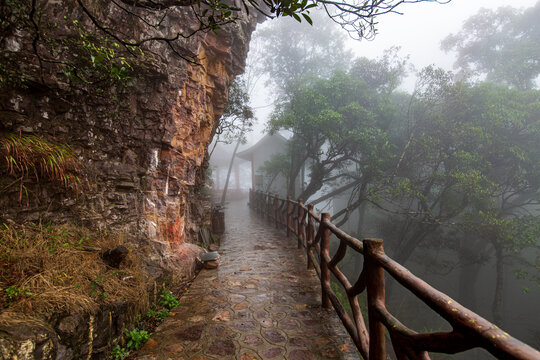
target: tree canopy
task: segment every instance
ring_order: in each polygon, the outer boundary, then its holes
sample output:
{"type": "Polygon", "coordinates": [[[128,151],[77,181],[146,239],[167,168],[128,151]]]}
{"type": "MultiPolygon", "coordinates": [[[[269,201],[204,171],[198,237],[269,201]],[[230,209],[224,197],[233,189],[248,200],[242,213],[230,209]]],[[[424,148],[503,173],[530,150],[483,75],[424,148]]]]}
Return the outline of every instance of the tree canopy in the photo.
{"type": "Polygon", "coordinates": [[[538,21],[540,14],[540,1],[534,7],[520,10],[507,6],[496,10],[482,9],[475,15],[471,17],[465,22],[461,31],[455,34],[450,35],[442,42],[442,48],[447,51],[455,50],[458,56],[455,66],[463,76],[485,76],[486,80],[524,90],[536,87],[535,81],[540,73],[540,25],[538,21]]]}
{"type": "MultiPolygon", "coordinates": [[[[336,71],[329,79],[321,78],[314,79],[298,87],[294,93],[277,107],[269,124],[271,131],[288,130],[293,134],[290,145],[294,156],[291,167],[289,184],[294,184],[302,166],[307,163],[310,170],[308,184],[300,196],[306,200],[329,182],[345,183],[353,179],[360,187],[363,183],[364,191],[368,183],[382,172],[382,168],[387,167],[392,154],[387,130],[396,116],[396,108],[391,104],[389,92],[379,93],[377,87],[370,86],[362,77],[355,76],[353,70],[349,72],[336,71]]],[[[372,61],[372,65],[380,71],[380,88],[395,88],[396,68],[400,65],[389,65],[390,59],[385,56],[377,61],[372,61]],[[393,69],[383,75],[383,68],[393,69]]],[[[294,191],[291,185],[289,192],[294,191]]]]}

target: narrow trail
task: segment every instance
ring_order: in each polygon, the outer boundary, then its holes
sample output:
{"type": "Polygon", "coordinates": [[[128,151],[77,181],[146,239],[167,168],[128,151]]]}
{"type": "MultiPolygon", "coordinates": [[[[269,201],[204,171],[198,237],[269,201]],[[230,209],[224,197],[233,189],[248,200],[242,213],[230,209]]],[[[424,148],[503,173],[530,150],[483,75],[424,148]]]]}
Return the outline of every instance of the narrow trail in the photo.
{"type": "Polygon", "coordinates": [[[322,359],[359,359],[355,348],[333,310],[323,310],[320,305],[320,286],[315,272],[306,270],[305,256],[302,251],[297,249],[295,240],[286,238],[283,230],[277,230],[256,215],[251,213],[245,201],[230,203],[225,211],[226,233],[222,238],[220,250],[221,256],[219,268],[212,270],[202,270],[187,292],[181,297],[179,306],[173,310],[173,315],[157,328],[149,342],[134,357],[139,360],[194,359],[284,359],[299,360],[322,359]]]}

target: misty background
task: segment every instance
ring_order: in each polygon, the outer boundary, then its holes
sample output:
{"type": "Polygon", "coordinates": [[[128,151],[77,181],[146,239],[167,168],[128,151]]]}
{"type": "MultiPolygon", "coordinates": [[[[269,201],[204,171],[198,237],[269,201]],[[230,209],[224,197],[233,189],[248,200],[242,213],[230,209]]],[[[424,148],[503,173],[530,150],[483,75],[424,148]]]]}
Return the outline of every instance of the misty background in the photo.
{"type": "MultiPolygon", "coordinates": [[[[209,178],[213,180],[216,203],[240,198],[251,187],[285,194],[306,195],[305,202],[316,200],[316,210],[342,215],[333,221],[354,237],[379,237],[384,239],[387,253],[429,283],[524,342],[540,349],[540,256],[538,238],[539,217],[538,194],[539,143],[538,76],[528,76],[531,80],[511,83],[495,73],[483,72],[473,66],[463,66],[473,57],[485,58],[501,47],[495,30],[503,28],[528,11],[534,15],[540,14],[540,3],[535,0],[508,1],[496,0],[454,0],[447,4],[428,3],[406,4],[398,9],[404,14],[389,14],[378,18],[377,35],[371,40],[354,40],[324,16],[313,13],[314,26],[284,18],[262,23],[252,37],[246,71],[224,118],[236,119],[228,129],[221,129],[212,146],[209,178]],[[369,139],[373,146],[346,151],[365,154],[331,169],[318,168],[315,159],[297,159],[307,147],[294,141],[301,134],[318,129],[311,123],[297,124],[300,117],[319,105],[313,91],[329,97],[345,89],[353,89],[354,95],[371,99],[360,105],[373,122],[368,132],[356,135],[356,139],[369,139]],[[509,158],[495,160],[493,147],[491,155],[476,159],[475,145],[482,151],[495,143],[476,131],[500,135],[509,126],[503,123],[520,111],[519,120],[533,125],[517,129],[527,134],[520,146],[507,143],[509,158]],[[523,162],[523,171],[515,178],[530,178],[518,184],[502,181],[506,168],[512,167],[512,156],[523,162]],[[488,38],[484,56],[480,47],[467,54],[468,35],[488,38]],[[436,155],[442,149],[456,153],[456,171],[451,173],[449,163],[436,155]],[[428,181],[420,173],[429,171],[437,160],[446,168],[428,181]],[[516,198],[497,190],[487,190],[495,186],[502,189],[506,186],[524,190],[516,198]],[[420,218],[410,210],[422,208],[422,201],[433,211],[428,218],[420,218]],[[488,158],[495,170],[484,173],[467,167],[480,166],[488,158]],[[328,171],[321,179],[333,179],[320,186],[314,183],[316,171],[328,171]],[[354,82],[354,76],[373,80],[367,88],[354,82]],[[420,133],[441,143],[420,142],[420,133]],[[381,163],[365,165],[362,159],[379,159],[381,163]],[[295,180],[286,180],[297,162],[295,180]],[[375,90],[377,75],[387,76],[375,90]],[[506,198],[513,200],[512,209],[503,206],[506,198]],[[420,195],[417,189],[430,187],[430,191],[420,195]],[[272,156],[280,147],[283,151],[281,157],[272,156]],[[376,173],[366,180],[366,173],[374,169],[376,173]],[[356,185],[332,195],[355,181],[356,185]],[[224,186],[229,190],[227,198],[222,197],[224,186]],[[467,22],[479,25],[474,32],[467,22]],[[499,114],[489,110],[500,105],[499,114]],[[397,170],[389,171],[385,160],[397,170]],[[451,180],[441,179],[443,171],[451,180]],[[415,251],[407,254],[407,245],[415,251]],[[414,174],[403,170],[407,165],[414,174]],[[226,137],[228,131],[237,136],[226,137]]],[[[448,325],[428,308],[395,284],[389,284],[389,310],[406,325],[418,331],[448,330],[448,325]]],[[[519,51],[530,51],[536,59],[524,66],[521,54],[510,52],[507,73],[529,71],[537,71],[540,54],[540,28],[531,27],[529,35],[536,43],[519,51]]],[[[362,264],[348,256],[342,266],[352,280],[359,274],[362,264]]],[[[327,161],[335,161],[336,154],[329,155],[338,138],[316,145],[327,161]]],[[[464,359],[492,357],[481,349],[459,355],[464,359]]],[[[333,128],[332,112],[318,124],[322,128],[333,128]]],[[[332,129],[334,137],[347,136],[339,129],[332,129]]],[[[339,120],[348,112],[338,108],[339,120]]]]}

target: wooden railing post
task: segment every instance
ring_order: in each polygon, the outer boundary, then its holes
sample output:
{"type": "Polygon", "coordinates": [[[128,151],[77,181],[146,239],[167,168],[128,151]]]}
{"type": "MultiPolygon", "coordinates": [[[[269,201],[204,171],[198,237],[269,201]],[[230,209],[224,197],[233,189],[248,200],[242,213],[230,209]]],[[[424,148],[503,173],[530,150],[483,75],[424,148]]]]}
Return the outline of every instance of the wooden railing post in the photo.
{"type": "Polygon", "coordinates": [[[296,230],[297,228],[297,248],[300,249],[302,248],[304,239],[303,232],[304,228],[303,223],[304,214],[303,203],[303,199],[298,199],[298,208],[297,215],[298,217],[296,230]]]}
{"type": "Polygon", "coordinates": [[[328,288],[331,286],[330,277],[330,271],[327,263],[325,257],[328,256],[329,258],[329,242],[330,230],[326,225],[325,227],[325,222],[331,222],[331,217],[329,213],[321,213],[320,231],[322,231],[321,235],[320,256],[321,281],[322,301],[322,308],[331,308],[331,303],[326,290],[328,288]]]}
{"type": "Polygon", "coordinates": [[[291,237],[290,236],[291,217],[292,210],[291,195],[287,196],[287,206],[286,211],[287,209],[286,218],[287,234],[287,238],[291,237]]]}
{"type": "Polygon", "coordinates": [[[368,305],[369,329],[369,360],[386,360],[385,333],[385,329],[383,324],[379,319],[376,309],[385,307],[385,288],[384,269],[373,259],[373,254],[379,252],[384,252],[383,247],[383,241],[380,239],[364,239],[363,243],[365,262],[368,305]]]}
{"type": "Polygon", "coordinates": [[[313,269],[314,265],[309,255],[312,250],[311,248],[313,240],[313,231],[314,219],[311,217],[310,212],[312,212],[314,207],[312,203],[308,204],[307,224],[306,235],[306,247],[307,265],[307,269],[313,269]]]}

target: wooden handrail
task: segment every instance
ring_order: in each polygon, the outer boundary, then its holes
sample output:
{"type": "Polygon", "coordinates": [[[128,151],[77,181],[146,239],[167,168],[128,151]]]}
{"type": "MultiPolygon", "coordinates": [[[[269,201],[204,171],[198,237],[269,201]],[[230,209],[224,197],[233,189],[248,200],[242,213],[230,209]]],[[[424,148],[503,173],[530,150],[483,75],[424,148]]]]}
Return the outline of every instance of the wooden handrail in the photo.
{"type": "Polygon", "coordinates": [[[478,347],[486,350],[499,359],[540,360],[540,352],[528,345],[514,338],[491,323],[431,286],[385,254],[382,239],[365,239],[361,241],[349,235],[331,223],[331,215],[325,212],[320,216],[315,213],[313,204],[305,205],[301,199],[295,201],[290,198],[284,199],[258,191],[250,191],[250,206],[260,213],[274,219],[276,227],[286,227],[288,238],[292,233],[296,236],[299,248],[305,248],[308,269],[314,269],[321,281],[322,307],[333,307],[363,358],[370,360],[386,359],[385,331],[387,331],[397,359],[429,359],[428,352],[435,352],[453,354],[478,347]],[[453,327],[451,332],[418,333],[406,327],[386,309],[384,273],[391,276],[400,284],[446,320],[453,327]],[[364,257],[363,269],[354,284],[339,270],[339,263],[345,256],[348,248],[364,257]],[[345,291],[352,312],[352,316],[345,311],[343,306],[331,287],[330,274],[334,275],[345,291]],[[369,329],[366,327],[357,296],[367,290],[369,329]],[[332,258],[329,252],[330,234],[334,234],[340,242],[336,252],[332,258]]]}

